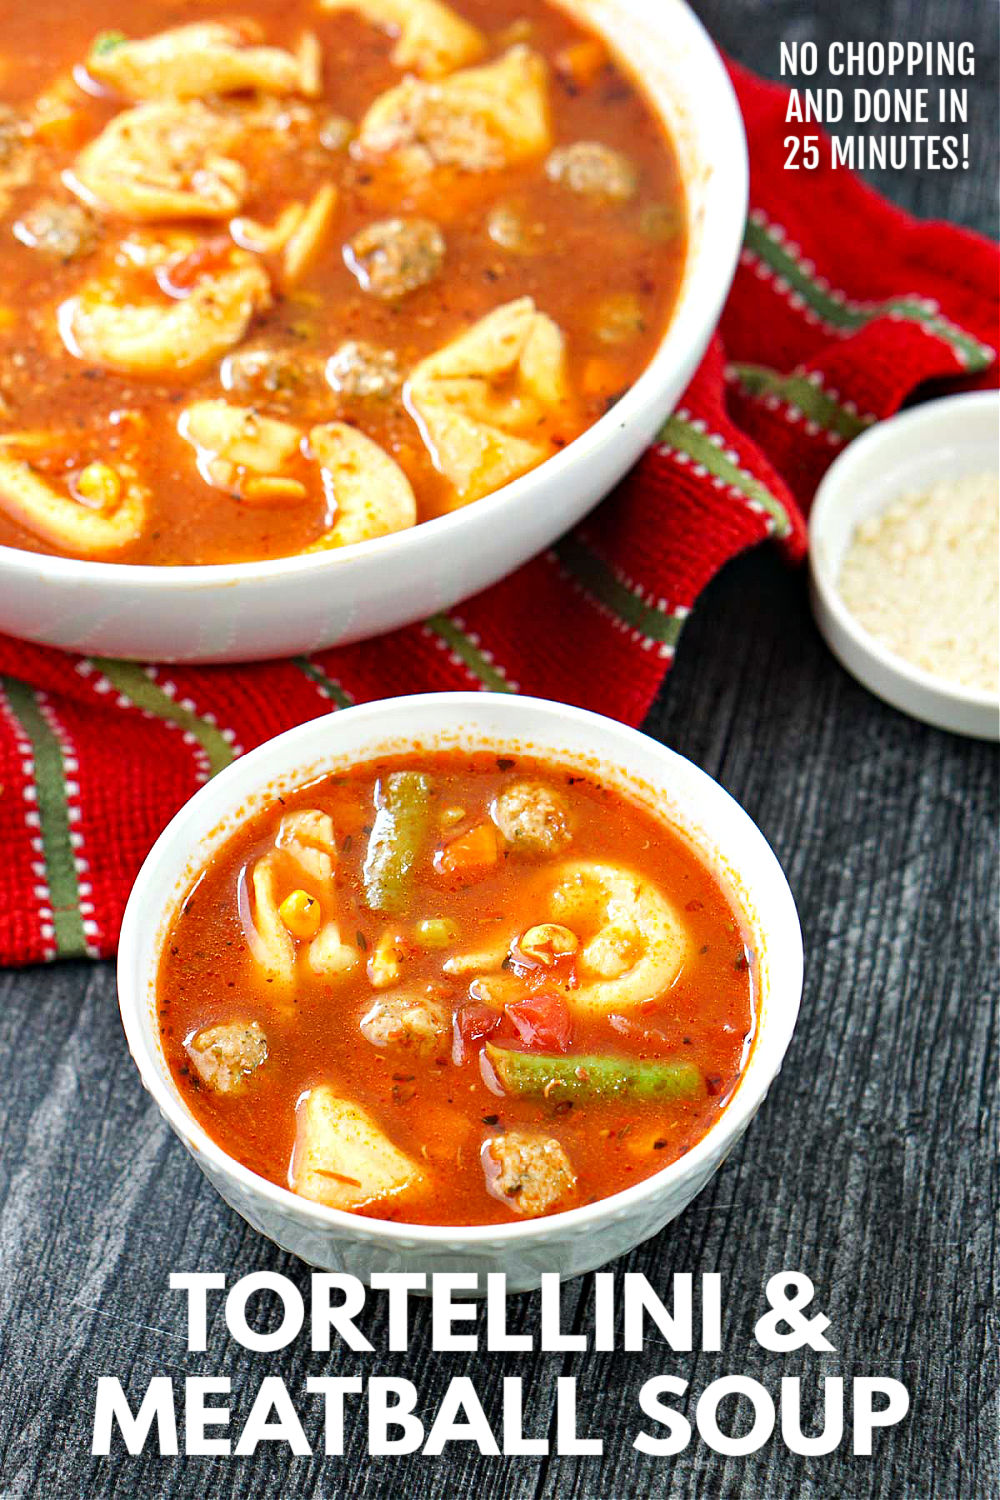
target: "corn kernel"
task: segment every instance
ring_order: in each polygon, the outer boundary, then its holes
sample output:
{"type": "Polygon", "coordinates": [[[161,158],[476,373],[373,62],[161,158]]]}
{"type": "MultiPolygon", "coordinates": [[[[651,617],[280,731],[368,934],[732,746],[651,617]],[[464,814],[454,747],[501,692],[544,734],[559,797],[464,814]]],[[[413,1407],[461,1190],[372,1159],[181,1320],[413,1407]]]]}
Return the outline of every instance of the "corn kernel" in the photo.
{"type": "Polygon", "coordinates": [[[248,503],[265,505],[276,504],[298,504],[307,497],[307,486],[301,481],[290,477],[261,475],[248,479],[242,487],[242,496],[248,503]]]}
{"type": "Polygon", "coordinates": [[[429,949],[443,949],[458,939],[459,931],[457,924],[449,918],[430,918],[422,920],[417,924],[416,931],[417,938],[422,947],[429,949]]]}
{"type": "Polygon", "coordinates": [[[522,936],[518,944],[519,951],[526,957],[545,966],[551,965],[560,957],[567,956],[577,951],[579,940],[574,932],[561,924],[543,923],[529,928],[522,936]]]}
{"type": "Polygon", "coordinates": [[[17,319],[17,314],[13,308],[5,305],[0,305],[0,332],[7,331],[15,326],[17,319]]]}
{"type": "Polygon", "coordinates": [[[303,889],[299,888],[292,891],[279,906],[279,913],[286,928],[293,937],[303,940],[313,939],[319,931],[321,923],[321,909],[318,901],[303,889]]]}
{"type": "Polygon", "coordinates": [[[466,810],[462,807],[455,805],[449,805],[441,810],[439,822],[441,827],[446,830],[456,827],[466,817],[466,810]]]}
{"type": "Polygon", "coordinates": [[[98,460],[85,466],[76,479],[75,489],[77,494],[83,501],[100,509],[111,509],[121,499],[122,485],[119,474],[109,465],[98,460]]]}

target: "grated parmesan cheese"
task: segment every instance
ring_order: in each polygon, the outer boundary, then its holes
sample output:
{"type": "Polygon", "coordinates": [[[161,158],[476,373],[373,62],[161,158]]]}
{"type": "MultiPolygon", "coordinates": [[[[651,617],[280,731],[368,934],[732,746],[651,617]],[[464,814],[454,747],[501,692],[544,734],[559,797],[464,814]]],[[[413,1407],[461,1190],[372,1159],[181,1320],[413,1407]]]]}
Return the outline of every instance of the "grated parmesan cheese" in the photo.
{"type": "Polygon", "coordinates": [[[856,526],[842,564],[837,588],[851,613],[881,644],[910,663],[953,684],[997,693],[1000,688],[1000,567],[998,560],[1000,500],[998,473],[989,471],[938,482],[923,492],[905,494],[886,509],[856,526]]]}

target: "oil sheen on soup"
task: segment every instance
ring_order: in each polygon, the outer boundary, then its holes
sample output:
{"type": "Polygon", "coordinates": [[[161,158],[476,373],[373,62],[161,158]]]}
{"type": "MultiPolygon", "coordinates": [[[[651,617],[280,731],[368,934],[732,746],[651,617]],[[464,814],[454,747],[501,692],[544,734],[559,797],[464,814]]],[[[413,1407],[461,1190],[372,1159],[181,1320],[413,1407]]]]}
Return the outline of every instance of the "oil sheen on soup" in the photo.
{"type": "Polygon", "coordinates": [[[681,1156],[704,1135],[738,1086],[755,1035],[754,961],[739,914],[713,874],[681,835],[591,776],[522,757],[445,753],[410,755],[316,781],[255,816],[223,848],[194,883],[168,933],[158,977],[159,1032],[173,1078],[192,1112],[223,1150],[250,1169],[319,1203],[383,1219],[434,1224],[510,1223],[594,1202],[639,1181],[681,1156]]]}
{"type": "Polygon", "coordinates": [[[685,212],[675,153],[641,91],[600,41],[556,5],[528,0],[246,0],[235,12],[198,0],[40,0],[0,6],[0,544],[97,560],[170,565],[252,560],[334,548],[404,529],[489,494],[556,453],[610,408],[649,362],[675,301],[685,254],[685,212]]]}

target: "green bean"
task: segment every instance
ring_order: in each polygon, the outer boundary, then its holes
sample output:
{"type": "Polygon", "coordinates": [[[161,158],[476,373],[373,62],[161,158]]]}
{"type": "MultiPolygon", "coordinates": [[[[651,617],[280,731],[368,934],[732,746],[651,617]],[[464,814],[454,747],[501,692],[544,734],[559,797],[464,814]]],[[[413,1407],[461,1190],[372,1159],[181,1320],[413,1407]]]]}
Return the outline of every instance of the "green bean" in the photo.
{"type": "Polygon", "coordinates": [[[430,826],[431,779],[422,773],[402,771],[389,774],[380,784],[378,810],[368,845],[363,871],[363,880],[367,904],[373,910],[398,915],[405,913],[411,887],[413,870],[430,826]]]}
{"type": "Polygon", "coordinates": [[[661,1099],[694,1097],[704,1090],[703,1076],[697,1066],[685,1058],[671,1058],[660,1061],[643,1061],[612,1055],[544,1055],[504,1049],[487,1042],[486,1054],[506,1092],[523,1095],[543,1095],[551,1084],[550,1095],[555,1102],[571,1097],[584,1100],[622,1094],[635,1099],[661,1099]]]}

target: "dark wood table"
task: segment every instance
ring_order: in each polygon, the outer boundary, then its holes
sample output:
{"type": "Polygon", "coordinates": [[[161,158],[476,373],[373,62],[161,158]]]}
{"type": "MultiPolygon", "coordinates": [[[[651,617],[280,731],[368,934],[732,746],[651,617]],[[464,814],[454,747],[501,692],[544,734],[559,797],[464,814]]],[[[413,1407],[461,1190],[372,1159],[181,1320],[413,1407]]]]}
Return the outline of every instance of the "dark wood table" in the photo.
{"type": "MultiPolygon", "coordinates": [[[[685,1215],[615,1268],[641,1270],[666,1291],[672,1271],[721,1271],[727,1305],[723,1353],[683,1355],[649,1339],[641,1355],[432,1355],[427,1306],[418,1309],[411,1356],[386,1355],[383,1299],[364,1320],[376,1355],[246,1354],[214,1317],[206,1355],[188,1353],[181,1299],[167,1289],[170,1271],[278,1269],[305,1287],[308,1270],[260,1238],[223,1205],[144,1096],[121,1036],[111,964],[77,964],[0,974],[0,1497],[268,1497],[492,1497],[825,1500],[963,1500],[997,1493],[996,1338],[990,1333],[996,1230],[991,1124],[996,1086],[997,757],[995,749],[920,726],[873,699],[831,659],[812,624],[803,577],[764,549],[731,565],[699,604],[647,729],[717,776],[754,816],[783,862],[799,904],[808,960],[802,1016],[785,1068],[748,1137],[685,1215]],[[233,1413],[245,1412],[264,1374],[282,1375],[294,1397],[310,1373],[406,1374],[431,1412],[454,1374],[470,1373],[491,1414],[498,1410],[500,1374],[523,1374],[532,1433],[549,1430],[557,1374],[577,1375],[582,1423],[604,1437],[604,1457],[500,1458],[367,1458],[364,1423],[351,1423],[345,1459],[290,1458],[285,1447],[247,1459],[89,1456],[97,1376],[110,1373],[139,1394],[153,1375],[224,1374],[233,1378],[233,1413]],[[632,1448],[640,1383],[662,1371],[690,1380],[695,1393],[724,1372],[753,1376],[776,1392],[780,1374],[801,1374],[814,1417],[820,1374],[894,1375],[910,1388],[913,1406],[905,1423],[876,1437],[875,1458],[852,1457],[847,1444],[826,1458],[796,1458],[775,1442],[751,1457],[723,1459],[697,1440],[675,1460],[645,1458],[632,1448]],[[813,1278],[835,1354],[768,1355],[751,1338],[768,1276],[789,1266],[813,1278]]],[[[997,53],[994,5],[920,0],[850,0],[834,9],[790,0],[702,0],[703,19],[722,44],[747,63],[776,75],[778,39],[968,39],[977,42],[970,172],[886,178],[878,185],[908,207],[995,233],[997,53]]],[[[590,1278],[567,1289],[569,1316],[586,1319],[590,1278]]],[[[537,1298],[516,1299],[513,1327],[537,1328],[537,1298]]]]}

